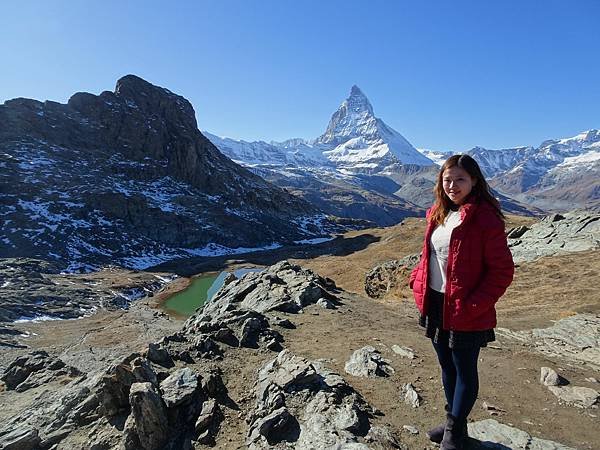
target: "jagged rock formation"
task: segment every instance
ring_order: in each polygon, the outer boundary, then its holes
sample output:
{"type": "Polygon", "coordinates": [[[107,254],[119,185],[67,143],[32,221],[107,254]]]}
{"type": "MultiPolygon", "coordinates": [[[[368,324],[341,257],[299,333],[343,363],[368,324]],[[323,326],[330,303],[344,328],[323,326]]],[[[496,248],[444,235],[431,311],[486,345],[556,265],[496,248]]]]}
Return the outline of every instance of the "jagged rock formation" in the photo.
{"type": "Polygon", "coordinates": [[[0,257],[24,257],[51,258],[65,268],[77,269],[117,262],[126,267],[144,268],[166,260],[193,255],[213,254],[237,247],[257,247],[290,242],[321,234],[327,226],[327,218],[312,206],[272,185],[226,158],[198,130],[193,108],[185,98],[129,74],[118,81],[114,92],[104,91],[100,95],[77,93],[65,104],[24,99],[9,100],[0,106],[0,179],[2,185],[0,257]]]}
{"type": "MultiPolygon", "coordinates": [[[[25,384],[27,392],[34,392],[28,407],[4,423],[0,429],[0,448],[18,448],[26,450],[52,447],[58,449],[88,448],[105,449],[171,449],[192,448],[215,442],[223,416],[222,410],[232,405],[220,373],[219,362],[238,347],[261,349],[265,352],[281,349],[282,337],[271,325],[291,326],[273,314],[277,311],[296,312],[323,299],[336,302],[335,286],[332,282],[284,261],[261,273],[252,273],[239,280],[229,280],[212,301],[187,321],[181,331],[148,346],[145,351],[134,353],[103,371],[82,374],[74,370],[66,374],[73,379],[65,385],[52,373],[61,365],[42,354],[33,354],[15,361],[3,376],[6,389],[13,390],[25,384]],[[51,394],[36,397],[34,378],[54,388],[51,394]]],[[[354,448],[369,448],[363,442],[373,442],[381,448],[399,448],[389,433],[369,434],[372,409],[342,378],[314,362],[310,362],[283,351],[260,371],[256,389],[257,406],[249,413],[248,444],[255,448],[267,448],[275,442],[289,442],[294,449],[321,443],[330,449],[346,443],[354,448]]]]}
{"type": "Polygon", "coordinates": [[[543,256],[550,256],[563,253],[590,250],[600,248],[600,213],[588,211],[573,211],[562,214],[555,214],[544,217],[541,221],[529,227],[519,227],[508,232],[509,244],[515,262],[533,261],[543,256]]]}
{"type": "Polygon", "coordinates": [[[260,370],[258,376],[256,405],[249,418],[248,445],[250,449],[266,449],[277,448],[278,444],[283,444],[281,448],[316,448],[325,449],[346,448],[367,449],[370,447],[360,441],[374,441],[389,448],[400,448],[396,439],[370,439],[366,437],[370,431],[369,420],[372,415],[372,410],[365,400],[340,376],[316,363],[293,355],[285,350],[260,370]]]}
{"type": "Polygon", "coordinates": [[[515,331],[504,328],[497,328],[499,334],[508,338],[521,342],[525,345],[541,353],[569,361],[587,364],[596,370],[600,370],[600,316],[591,314],[579,314],[559,320],[549,328],[538,328],[526,331],[515,331]]]}

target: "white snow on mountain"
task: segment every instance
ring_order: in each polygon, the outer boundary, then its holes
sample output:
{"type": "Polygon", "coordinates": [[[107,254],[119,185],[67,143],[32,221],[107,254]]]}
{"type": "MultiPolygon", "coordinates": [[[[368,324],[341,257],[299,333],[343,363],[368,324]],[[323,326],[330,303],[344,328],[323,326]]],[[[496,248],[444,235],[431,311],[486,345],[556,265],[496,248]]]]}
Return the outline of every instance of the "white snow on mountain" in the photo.
{"type": "Polygon", "coordinates": [[[432,161],[420,153],[399,133],[374,116],[372,105],[364,94],[357,86],[353,86],[350,95],[341,105],[333,115],[324,134],[316,139],[316,143],[331,146],[325,153],[330,161],[335,162],[337,166],[342,166],[351,170],[356,167],[381,168],[394,163],[425,165],[431,165],[432,161]]]}
{"type": "Polygon", "coordinates": [[[433,162],[435,165],[442,166],[445,161],[454,153],[450,152],[447,152],[429,149],[421,148],[417,148],[418,151],[433,162]]]}
{"type": "Polygon", "coordinates": [[[293,139],[280,143],[273,141],[269,143],[262,141],[258,141],[250,142],[242,140],[236,140],[229,138],[217,136],[206,131],[202,131],[204,135],[224,154],[234,161],[244,165],[268,164],[279,165],[292,165],[297,167],[326,165],[330,164],[323,154],[323,149],[319,146],[314,146],[301,139],[293,139]]]}
{"type": "MultiPolygon", "coordinates": [[[[562,163],[556,166],[554,170],[559,169],[564,169],[572,171],[582,168],[585,169],[590,165],[596,162],[600,162],[600,150],[592,150],[577,156],[569,157],[565,158],[562,163]]],[[[600,145],[595,145],[595,147],[600,148],[600,145]]]]}
{"type": "Polygon", "coordinates": [[[296,167],[324,167],[358,173],[362,172],[373,173],[381,172],[391,164],[406,164],[431,165],[432,161],[417,150],[399,133],[374,116],[372,105],[364,94],[357,86],[353,86],[350,95],[333,115],[324,134],[312,141],[296,138],[280,142],[249,142],[220,137],[204,131],[204,135],[224,154],[239,163],[246,165],[268,164],[273,165],[292,165],[296,167]]]}

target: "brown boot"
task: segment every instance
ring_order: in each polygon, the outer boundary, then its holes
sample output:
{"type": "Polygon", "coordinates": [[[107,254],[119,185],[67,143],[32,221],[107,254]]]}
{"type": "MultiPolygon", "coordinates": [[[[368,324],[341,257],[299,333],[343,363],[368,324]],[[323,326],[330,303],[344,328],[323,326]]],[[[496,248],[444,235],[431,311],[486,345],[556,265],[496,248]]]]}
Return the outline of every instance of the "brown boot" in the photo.
{"type": "Polygon", "coordinates": [[[466,418],[461,420],[455,417],[451,414],[448,414],[443,436],[441,443],[440,450],[462,450],[465,448],[465,444],[467,437],[467,423],[466,418]]]}

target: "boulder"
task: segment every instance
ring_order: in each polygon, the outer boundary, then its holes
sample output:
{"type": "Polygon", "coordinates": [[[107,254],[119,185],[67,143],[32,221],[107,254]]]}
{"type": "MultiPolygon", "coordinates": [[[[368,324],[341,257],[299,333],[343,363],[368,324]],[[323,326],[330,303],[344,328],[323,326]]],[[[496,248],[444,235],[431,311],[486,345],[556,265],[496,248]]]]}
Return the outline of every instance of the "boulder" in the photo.
{"type": "Polygon", "coordinates": [[[535,437],[524,431],[517,428],[500,423],[493,419],[485,419],[485,420],[474,422],[468,424],[468,433],[471,439],[475,439],[479,441],[474,447],[480,449],[490,449],[499,450],[503,449],[524,450],[576,450],[574,449],[552,441],[535,437]]]}
{"type": "Polygon", "coordinates": [[[420,254],[413,254],[405,257],[400,260],[391,260],[377,266],[367,273],[365,279],[365,292],[372,298],[381,298],[396,288],[407,283],[410,273],[419,261],[420,254]]]}
{"type": "Polygon", "coordinates": [[[552,369],[548,367],[541,367],[540,383],[546,386],[558,386],[562,384],[566,384],[566,380],[560,376],[557,372],[552,369]]]}
{"type": "Polygon", "coordinates": [[[162,450],[168,440],[168,423],[165,405],[157,391],[151,383],[134,383],[131,387],[129,398],[129,402],[131,406],[131,414],[138,439],[143,450],[162,450]]]}
{"type": "Polygon", "coordinates": [[[548,386],[548,388],[561,402],[581,408],[598,408],[600,405],[600,392],[587,387],[567,386],[548,386]]]}
{"type": "Polygon", "coordinates": [[[167,407],[171,408],[191,400],[196,393],[199,385],[197,374],[189,368],[183,368],[176,371],[160,383],[160,390],[162,393],[162,399],[167,407]]]}
{"type": "Polygon", "coordinates": [[[352,375],[360,377],[369,377],[388,376],[394,373],[394,369],[389,364],[374,347],[370,346],[366,346],[355,351],[345,365],[345,371],[352,375]]]}
{"type": "Polygon", "coordinates": [[[419,395],[416,391],[414,387],[411,383],[403,384],[402,391],[402,396],[405,403],[415,408],[419,407],[421,399],[419,395]]]}

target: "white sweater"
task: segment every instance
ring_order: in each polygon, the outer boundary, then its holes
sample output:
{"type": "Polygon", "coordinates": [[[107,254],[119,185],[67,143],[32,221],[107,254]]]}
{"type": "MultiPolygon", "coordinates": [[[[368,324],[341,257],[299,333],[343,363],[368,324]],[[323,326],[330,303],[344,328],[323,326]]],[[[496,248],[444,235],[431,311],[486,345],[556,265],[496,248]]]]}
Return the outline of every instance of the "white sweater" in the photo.
{"type": "Polygon", "coordinates": [[[445,221],[442,225],[438,225],[433,231],[429,245],[430,250],[429,267],[429,280],[428,284],[431,289],[443,293],[445,292],[446,284],[446,274],[450,241],[452,230],[458,226],[461,222],[459,211],[450,211],[445,221]]]}

